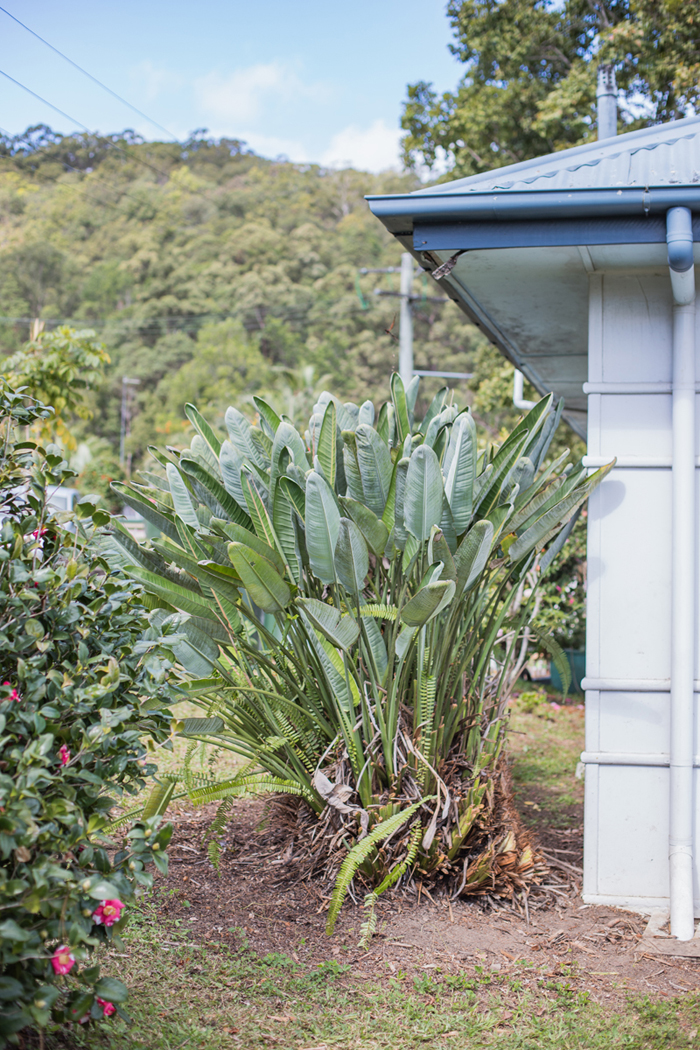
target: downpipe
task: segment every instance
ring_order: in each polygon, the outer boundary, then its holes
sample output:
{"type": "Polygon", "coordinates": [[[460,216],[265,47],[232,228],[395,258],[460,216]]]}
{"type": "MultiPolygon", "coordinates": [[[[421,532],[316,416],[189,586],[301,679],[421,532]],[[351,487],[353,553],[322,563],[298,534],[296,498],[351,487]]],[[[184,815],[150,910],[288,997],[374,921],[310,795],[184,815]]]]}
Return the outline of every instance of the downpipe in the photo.
{"type": "Polygon", "coordinates": [[[692,215],[687,207],[674,207],[667,212],[667,245],[673,299],[672,462],[672,559],[670,801],[669,862],[671,934],[679,940],[688,941],[694,937],[693,774],[696,556],[695,457],[695,285],[693,255],[692,215]]]}

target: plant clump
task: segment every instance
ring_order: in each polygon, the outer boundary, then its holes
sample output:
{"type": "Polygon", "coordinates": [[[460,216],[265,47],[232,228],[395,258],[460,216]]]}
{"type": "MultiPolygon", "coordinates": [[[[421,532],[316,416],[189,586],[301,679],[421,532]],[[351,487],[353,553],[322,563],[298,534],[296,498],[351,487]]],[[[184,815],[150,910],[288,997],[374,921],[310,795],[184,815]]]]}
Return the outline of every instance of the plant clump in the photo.
{"type": "Polygon", "coordinates": [[[108,517],[88,501],[80,505],[81,519],[63,528],[47,504],[47,493],[74,476],[57,447],[18,440],[18,430],[48,422],[50,411],[3,383],[0,387],[0,726],[0,1048],[19,1041],[21,1029],[100,1020],[121,1011],[128,992],[122,981],[101,975],[93,953],[98,946],[116,943],[134,897],[153,883],[148,864],[165,872],[171,827],[155,817],[135,823],[118,847],[105,834],[112,806],[120,796],[137,794],[156,767],[148,763],[144,735],[163,742],[169,735],[167,663],[141,640],[149,625],[135,585],[89,550],[87,531],[108,517]]]}
{"type": "MultiPolygon", "coordinates": [[[[219,436],[191,404],[185,409],[195,433],[189,449],[152,450],[160,471],[143,473],[140,483],[117,487],[125,501],[160,531],[160,538],[141,546],[114,520],[110,542],[127,571],[152,596],[152,622],[190,677],[185,693],[202,708],[202,717],[180,722],[182,735],[233,750],[246,761],[237,775],[222,782],[185,786],[194,801],[223,800],[215,831],[223,826],[230,798],[271,791],[300,799],[296,849],[336,881],[329,916],[329,930],[353,878],[370,888],[367,933],[371,933],[373,901],[391,885],[414,874],[442,881],[453,895],[490,892],[512,894],[538,876],[538,863],[510,807],[500,759],[506,723],[505,702],[522,656],[539,582],[573,528],[576,513],[609,468],[590,476],[582,463],[567,466],[567,451],[553,461],[547,455],[563,409],[546,396],[500,445],[480,444],[474,419],[440,390],[421,421],[414,417],[418,379],[406,390],[394,374],[390,398],[377,413],[369,400],[359,406],[322,394],[304,435],[259,398],[257,426],[232,407],[226,414],[227,437],[219,436]]],[[[178,775],[161,778],[159,801],[164,806],[178,785],[178,775]]],[[[559,647],[539,631],[537,638],[562,662],[559,647]]]]}

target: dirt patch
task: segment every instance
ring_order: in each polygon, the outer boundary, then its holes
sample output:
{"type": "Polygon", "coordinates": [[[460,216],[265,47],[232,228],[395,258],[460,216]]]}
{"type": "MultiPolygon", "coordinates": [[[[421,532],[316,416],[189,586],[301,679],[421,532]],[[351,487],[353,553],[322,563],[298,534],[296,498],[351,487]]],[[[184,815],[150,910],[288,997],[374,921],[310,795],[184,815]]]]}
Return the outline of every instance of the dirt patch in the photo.
{"type": "Polygon", "coordinates": [[[300,881],[271,828],[259,827],[265,810],[261,803],[242,802],[232,811],[224,839],[220,875],[210,865],[203,839],[214,810],[182,811],[174,817],[175,832],[170,849],[170,875],[157,881],[158,912],[187,930],[193,943],[247,943],[257,954],[282,953],[307,966],[336,963],[347,967],[347,977],[429,977],[442,973],[472,975],[484,983],[516,978],[525,986],[536,984],[540,989],[568,987],[603,1002],[621,1000],[630,992],[670,996],[700,988],[700,960],[660,957],[649,954],[641,940],[645,919],[619,909],[583,905],[576,887],[582,852],[582,828],[549,829],[539,837],[555,868],[547,896],[492,908],[479,902],[438,900],[424,887],[394,891],[377,905],[378,929],[367,952],[357,948],[364,913],[359,903],[348,902],[342,911],[333,938],[325,934],[328,893],[316,880],[300,881]]]}

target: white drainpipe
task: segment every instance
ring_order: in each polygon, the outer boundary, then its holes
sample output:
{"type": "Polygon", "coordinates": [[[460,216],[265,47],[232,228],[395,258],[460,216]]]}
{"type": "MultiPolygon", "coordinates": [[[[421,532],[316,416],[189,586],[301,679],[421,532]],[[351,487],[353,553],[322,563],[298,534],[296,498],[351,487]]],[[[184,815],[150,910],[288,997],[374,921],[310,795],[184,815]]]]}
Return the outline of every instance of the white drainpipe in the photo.
{"type": "Polygon", "coordinates": [[[524,380],[523,373],[516,369],[514,373],[513,394],[513,404],[516,409],[523,411],[528,411],[535,406],[535,402],[524,399],[524,380]]]}
{"type": "Polygon", "coordinates": [[[695,281],[694,276],[692,218],[689,208],[675,207],[667,212],[667,242],[673,301],[672,548],[670,810],[669,859],[671,933],[681,941],[691,940],[694,934],[693,792],[695,628],[696,542],[695,472],[695,281]]]}

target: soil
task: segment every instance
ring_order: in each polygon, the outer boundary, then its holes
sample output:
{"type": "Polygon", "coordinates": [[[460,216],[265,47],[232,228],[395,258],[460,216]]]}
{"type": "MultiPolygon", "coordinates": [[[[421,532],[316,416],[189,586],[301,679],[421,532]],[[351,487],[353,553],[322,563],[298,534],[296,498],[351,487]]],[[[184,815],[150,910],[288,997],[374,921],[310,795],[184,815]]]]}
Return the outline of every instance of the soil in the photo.
{"type": "Polygon", "coordinates": [[[378,927],[367,951],[358,948],[360,926],[365,917],[361,903],[345,902],[333,937],[324,933],[329,890],[312,880],[303,881],[264,821],[264,805],[256,802],[241,802],[230,813],[218,875],[208,860],[204,838],[215,809],[181,810],[171,817],[176,828],[169,851],[170,869],[167,878],[159,878],[159,910],[168,920],[179,919],[194,943],[218,942],[240,947],[243,942],[258,954],[282,953],[309,967],[332,960],[347,967],[347,978],[413,977],[460,973],[499,981],[506,977],[538,982],[540,988],[565,985],[611,1005],[632,993],[670,996],[700,988],[700,960],[653,955],[641,940],[647,919],[620,909],[582,904],[579,877],[582,860],[582,826],[537,829],[537,837],[553,869],[546,892],[523,901],[498,903],[481,900],[437,901],[427,888],[398,890],[381,898],[377,907],[378,927]]]}

